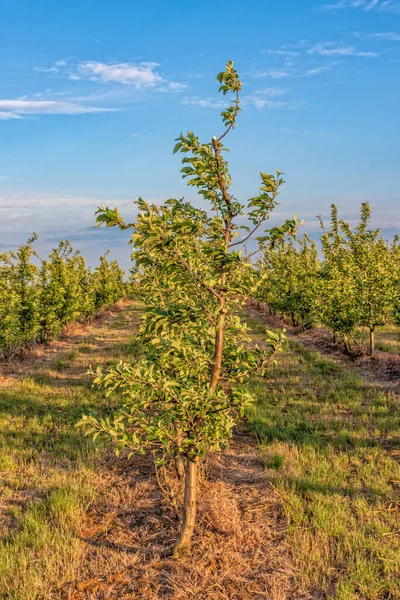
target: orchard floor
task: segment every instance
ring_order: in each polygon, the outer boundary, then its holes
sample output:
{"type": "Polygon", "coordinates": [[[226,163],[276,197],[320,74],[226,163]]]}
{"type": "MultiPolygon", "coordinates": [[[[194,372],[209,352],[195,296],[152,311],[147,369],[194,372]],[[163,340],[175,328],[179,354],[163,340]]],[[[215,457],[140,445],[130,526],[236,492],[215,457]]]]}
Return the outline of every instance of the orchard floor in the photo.
{"type": "MultiPolygon", "coordinates": [[[[153,599],[199,600],[296,599],[384,600],[400,598],[399,571],[399,418],[397,390],[356,372],[350,363],[292,340],[266,378],[250,382],[257,401],[236,433],[230,449],[209,458],[202,470],[198,524],[191,556],[178,561],[167,556],[179,526],[178,517],[155,483],[153,462],[146,458],[115,458],[111,453],[99,450],[73,426],[84,411],[106,412],[108,401],[90,386],[89,366],[106,365],[136,354],[134,335],[140,316],[140,308],[130,301],[118,307],[86,329],[74,332],[29,360],[3,368],[0,395],[0,598],[16,600],[153,599]]],[[[256,341],[262,340],[263,318],[253,313],[248,317],[256,341]]]]}

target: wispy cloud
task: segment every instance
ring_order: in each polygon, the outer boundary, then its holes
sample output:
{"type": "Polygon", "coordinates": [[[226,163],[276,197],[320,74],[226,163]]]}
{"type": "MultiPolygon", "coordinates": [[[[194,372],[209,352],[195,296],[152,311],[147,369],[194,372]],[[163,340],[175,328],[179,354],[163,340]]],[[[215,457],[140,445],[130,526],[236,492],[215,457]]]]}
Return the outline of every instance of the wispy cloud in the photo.
{"type": "Polygon", "coordinates": [[[317,5],[317,9],[331,11],[343,9],[359,9],[367,12],[374,11],[398,14],[400,14],[400,2],[397,0],[338,0],[337,2],[317,5]]]}
{"type": "Polygon", "coordinates": [[[184,97],[181,102],[183,105],[196,107],[201,108],[223,108],[226,106],[226,102],[222,100],[210,98],[203,98],[196,96],[190,97],[184,97]]]}
{"type": "Polygon", "coordinates": [[[296,51],[292,51],[283,49],[272,50],[274,49],[269,49],[265,51],[262,52],[264,53],[285,57],[292,57],[299,56],[300,53],[296,51]]]}
{"type": "Polygon", "coordinates": [[[351,45],[337,43],[337,42],[326,41],[314,44],[313,44],[307,49],[307,54],[316,54],[322,56],[356,56],[369,58],[373,58],[379,56],[378,52],[362,51],[357,50],[355,46],[351,45]]]}
{"type": "Polygon", "coordinates": [[[328,71],[330,68],[330,66],[328,65],[324,65],[317,67],[306,70],[304,74],[306,77],[310,77],[315,76],[324,72],[328,71]]]}
{"type": "Polygon", "coordinates": [[[20,178],[15,178],[10,176],[4,175],[0,175],[0,183],[5,182],[13,182],[18,181],[16,182],[21,182],[24,180],[20,178]]]}
{"type": "Polygon", "coordinates": [[[303,107],[307,103],[304,101],[288,101],[272,100],[269,98],[264,97],[261,95],[256,93],[248,95],[243,98],[243,104],[245,105],[252,106],[257,109],[268,108],[272,109],[277,108],[281,108],[291,110],[297,110],[303,107]]]}
{"type": "Polygon", "coordinates": [[[71,115],[79,115],[83,114],[109,112],[115,110],[111,108],[103,108],[71,102],[62,102],[54,100],[33,100],[25,98],[18,99],[0,100],[0,119],[15,119],[22,118],[27,115],[42,115],[46,114],[71,115]]]}
{"type": "Polygon", "coordinates": [[[63,76],[73,81],[87,80],[104,84],[118,84],[132,86],[138,90],[152,90],[166,92],[181,92],[188,86],[184,83],[173,81],[159,73],[160,64],[153,62],[110,62],[88,61],[80,62],[73,64],[66,60],[59,60],[48,66],[37,66],[34,70],[56,76],[63,76]]]}
{"type": "Polygon", "coordinates": [[[355,37],[363,39],[371,39],[380,41],[400,41],[400,33],[392,32],[385,32],[369,33],[355,32],[354,35],[355,37]]]}
{"type": "Polygon", "coordinates": [[[93,61],[79,63],[77,70],[78,74],[83,77],[86,77],[93,81],[100,81],[104,83],[112,82],[132,85],[139,89],[153,87],[163,82],[163,78],[156,72],[156,68],[160,65],[156,63],[141,63],[137,64],[131,63],[105,63],[93,61]]]}
{"type": "Polygon", "coordinates": [[[249,73],[252,77],[257,78],[283,79],[291,76],[291,72],[289,70],[281,69],[267,69],[265,70],[261,70],[253,71],[249,73]]]}
{"type": "MultiPolygon", "coordinates": [[[[243,106],[251,106],[257,109],[268,108],[285,108],[291,110],[296,110],[304,106],[305,101],[283,100],[276,99],[289,93],[290,89],[275,87],[271,87],[258,90],[251,94],[243,96],[242,101],[243,106]]],[[[212,98],[201,98],[196,96],[183,98],[181,104],[199,108],[214,109],[226,107],[226,101],[212,98]]]]}

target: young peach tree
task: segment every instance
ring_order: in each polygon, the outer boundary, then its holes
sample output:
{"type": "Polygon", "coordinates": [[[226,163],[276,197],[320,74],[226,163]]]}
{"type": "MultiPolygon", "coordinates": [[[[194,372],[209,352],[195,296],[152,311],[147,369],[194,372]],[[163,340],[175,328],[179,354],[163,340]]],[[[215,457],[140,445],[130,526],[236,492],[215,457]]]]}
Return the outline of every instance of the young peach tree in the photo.
{"type": "MultiPolygon", "coordinates": [[[[189,549],[195,524],[198,461],[211,449],[219,449],[231,437],[233,427],[253,399],[245,385],[249,376],[262,370],[282,344],[282,334],[267,331],[264,347],[251,349],[248,326],[239,318],[239,310],[248,296],[253,294],[257,281],[251,259],[240,247],[261,228],[277,204],[277,197],[283,181],[279,170],[275,176],[261,173],[261,191],[246,203],[240,203],[231,192],[231,183],[223,140],[235,127],[240,108],[241,83],[231,61],[217,77],[223,94],[232,93],[234,99],[221,114],[225,131],[205,144],[192,132],[179,135],[174,151],[184,153],[182,173],[208,204],[208,209],[198,208],[184,200],[171,199],[159,206],[138,199],[139,216],[134,224],[125,223],[117,209],[99,208],[97,223],[132,229],[133,259],[140,276],[140,293],[145,306],[138,339],[142,355],[130,364],[121,363],[104,371],[98,369],[94,383],[119,396],[120,406],[112,416],[99,420],[93,415],[83,417],[79,424],[100,440],[114,439],[117,451],[126,448],[133,452],[152,452],[160,463],[168,456],[174,459],[185,480],[182,524],[179,537],[173,548],[173,555],[177,557],[189,549]],[[241,240],[237,239],[243,215],[249,221],[241,240]]],[[[296,219],[264,233],[259,239],[265,244],[292,233],[296,227],[296,219]]]]}

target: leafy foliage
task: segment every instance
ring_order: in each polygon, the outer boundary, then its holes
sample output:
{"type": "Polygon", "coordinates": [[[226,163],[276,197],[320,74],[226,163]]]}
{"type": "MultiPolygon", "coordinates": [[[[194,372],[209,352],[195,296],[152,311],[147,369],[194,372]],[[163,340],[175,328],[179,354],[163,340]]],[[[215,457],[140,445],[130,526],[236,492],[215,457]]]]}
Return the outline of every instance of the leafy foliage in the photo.
{"type": "Polygon", "coordinates": [[[85,319],[101,309],[110,305],[127,293],[127,286],[124,282],[124,273],[115,261],[109,263],[104,255],[100,259],[100,263],[93,272],[86,266],[83,256],[73,249],[69,241],[61,241],[58,247],[52,251],[48,259],[41,261],[33,249],[33,245],[38,236],[34,235],[16,251],[0,254],[0,355],[8,357],[36,342],[47,342],[57,336],[66,325],[85,319]]]}
{"type": "Polygon", "coordinates": [[[293,325],[310,325],[318,320],[344,340],[347,347],[360,328],[365,327],[370,331],[370,353],[374,351],[374,329],[393,321],[400,325],[400,249],[398,236],[390,243],[384,241],[378,229],[373,230],[368,227],[371,215],[369,203],[362,203],[360,221],[354,229],[345,221],[338,218],[337,206],[332,205],[330,227],[326,230],[321,219],[322,232],[321,241],[323,260],[319,262],[316,244],[306,236],[297,242],[271,244],[264,252],[258,265],[261,282],[257,292],[257,298],[265,302],[293,325]]]}
{"type": "MultiPolygon", "coordinates": [[[[251,349],[248,329],[238,313],[246,298],[254,293],[259,283],[249,256],[237,248],[261,227],[277,204],[277,197],[283,180],[279,171],[274,175],[261,174],[261,191],[243,205],[230,192],[231,180],[222,139],[235,127],[240,108],[239,94],[242,82],[230,61],[217,78],[223,94],[232,93],[233,101],[221,114],[226,131],[219,137],[203,144],[193,132],[180,135],[173,151],[183,153],[181,174],[210,205],[211,211],[197,208],[184,200],[171,199],[159,206],[138,199],[139,216],[134,224],[125,223],[117,210],[101,206],[98,212],[98,223],[132,229],[133,259],[140,278],[140,293],[145,309],[138,340],[143,354],[132,363],[124,363],[96,373],[95,384],[106,389],[107,393],[116,392],[121,404],[114,415],[104,419],[85,415],[79,424],[90,434],[103,440],[112,439],[118,451],[126,447],[132,452],[152,451],[159,463],[167,456],[186,461],[185,513],[180,538],[175,547],[175,553],[188,546],[194,525],[196,470],[197,460],[210,449],[218,449],[231,437],[233,426],[253,399],[246,385],[249,375],[263,370],[284,341],[281,333],[267,332],[263,347],[251,349]],[[243,240],[235,241],[239,232],[237,218],[244,215],[252,226],[243,240]]],[[[298,223],[295,218],[270,231],[264,231],[264,243],[269,244],[293,233],[298,223]]]]}
{"type": "Polygon", "coordinates": [[[311,326],[317,317],[317,305],[319,294],[319,272],[320,264],[316,244],[305,234],[297,244],[292,240],[271,245],[265,249],[258,265],[261,279],[261,283],[258,289],[257,297],[266,302],[273,311],[277,312],[294,326],[301,325],[305,327],[311,326]]]}
{"type": "Polygon", "coordinates": [[[350,336],[360,327],[365,326],[371,331],[370,346],[371,355],[374,349],[374,331],[377,326],[386,324],[393,316],[394,309],[399,292],[396,277],[398,270],[396,239],[392,246],[382,239],[379,229],[374,230],[368,229],[371,212],[369,203],[362,203],[361,208],[360,222],[353,230],[345,220],[338,221],[336,207],[332,206],[330,231],[322,234],[322,243],[324,254],[324,262],[322,271],[323,283],[323,298],[321,302],[321,317],[324,323],[335,332],[350,336]]]}

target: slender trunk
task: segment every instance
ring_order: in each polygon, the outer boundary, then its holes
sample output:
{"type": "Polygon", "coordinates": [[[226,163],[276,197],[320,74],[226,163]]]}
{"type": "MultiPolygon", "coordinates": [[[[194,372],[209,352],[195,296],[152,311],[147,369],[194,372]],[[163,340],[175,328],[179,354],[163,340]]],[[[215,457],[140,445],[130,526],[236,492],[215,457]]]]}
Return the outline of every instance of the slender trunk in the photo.
{"type": "Polygon", "coordinates": [[[344,341],[344,345],[346,353],[350,354],[350,345],[347,334],[346,336],[345,334],[343,340],[344,341]]]}
{"type": "Polygon", "coordinates": [[[336,344],[337,342],[337,336],[335,332],[333,334],[333,343],[336,344]]]}
{"type": "Polygon", "coordinates": [[[375,326],[371,326],[373,327],[370,327],[370,346],[369,351],[370,357],[373,357],[374,356],[375,344],[375,326]]]}
{"type": "Polygon", "coordinates": [[[196,513],[197,487],[197,459],[193,459],[189,457],[187,459],[185,481],[184,504],[184,515],[180,531],[180,535],[173,547],[172,554],[175,557],[179,557],[189,552],[192,537],[195,525],[196,513]]]}

